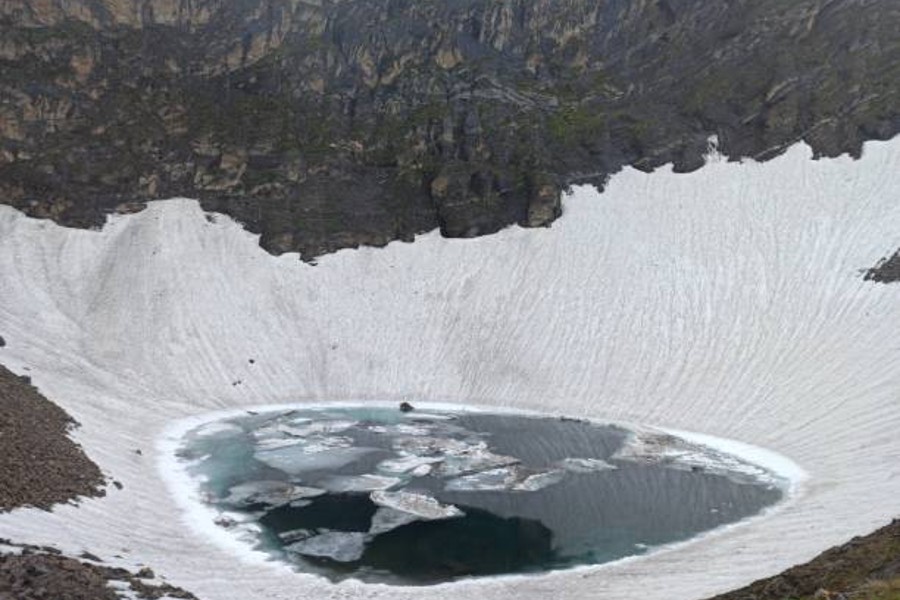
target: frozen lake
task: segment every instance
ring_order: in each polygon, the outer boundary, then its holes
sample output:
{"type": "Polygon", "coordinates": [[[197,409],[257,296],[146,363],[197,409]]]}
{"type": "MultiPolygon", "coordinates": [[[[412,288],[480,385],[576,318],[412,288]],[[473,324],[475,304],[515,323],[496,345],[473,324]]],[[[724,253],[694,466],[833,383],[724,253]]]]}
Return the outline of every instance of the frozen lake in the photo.
{"type": "Polygon", "coordinates": [[[608,562],[697,535],[755,514],[781,499],[783,482],[771,472],[731,455],[668,434],[632,431],[620,426],[558,417],[441,410],[414,411],[361,407],[311,408],[247,414],[209,423],[189,432],[179,454],[202,489],[201,497],[219,512],[215,522],[222,528],[242,530],[248,543],[303,570],[336,580],[351,577],[366,581],[399,584],[429,584],[475,576],[526,573],[608,562]]]}

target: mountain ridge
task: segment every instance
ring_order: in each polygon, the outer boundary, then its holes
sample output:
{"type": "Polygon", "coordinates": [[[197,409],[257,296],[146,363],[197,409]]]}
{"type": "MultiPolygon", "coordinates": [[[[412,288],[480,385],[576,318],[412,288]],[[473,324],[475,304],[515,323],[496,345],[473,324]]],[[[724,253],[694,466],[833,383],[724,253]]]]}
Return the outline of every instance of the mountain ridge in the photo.
{"type": "Polygon", "coordinates": [[[865,139],[889,139],[899,131],[900,7],[886,0],[734,2],[722,7],[696,1],[588,2],[457,0],[453,2],[248,0],[244,2],[165,0],[12,0],[0,8],[0,66],[6,74],[0,88],[0,202],[69,226],[98,227],[109,212],[139,210],[145,201],[177,196],[198,197],[207,210],[229,214],[260,235],[262,246],[274,254],[297,250],[307,259],[345,247],[383,244],[437,228],[448,237],[469,237],[493,232],[507,225],[548,226],[561,214],[560,193],[573,183],[603,186],[609,175],[628,165],[647,171],[669,162],[680,172],[700,168],[712,134],[727,157],[766,160],[803,139],[817,156],[858,155],[865,139]]]}

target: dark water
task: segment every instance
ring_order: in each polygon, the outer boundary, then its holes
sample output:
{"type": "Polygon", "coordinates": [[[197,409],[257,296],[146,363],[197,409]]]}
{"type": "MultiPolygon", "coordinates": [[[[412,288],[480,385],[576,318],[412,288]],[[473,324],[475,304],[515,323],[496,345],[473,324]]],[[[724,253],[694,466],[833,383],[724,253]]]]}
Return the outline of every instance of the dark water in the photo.
{"type": "MultiPolygon", "coordinates": [[[[612,561],[743,519],[780,500],[782,493],[772,475],[745,463],[730,471],[722,468],[722,455],[667,436],[656,438],[657,445],[695,458],[671,459],[672,453],[634,452],[631,433],[619,427],[550,417],[436,411],[404,413],[393,409],[311,409],[227,419],[229,430],[197,430],[188,435],[181,454],[196,461],[191,472],[207,477],[203,487],[210,501],[231,516],[236,513],[263,526],[257,545],[305,569],[337,580],[350,576],[366,581],[414,584],[438,583],[462,577],[535,572],[612,561]]],[[[223,526],[240,527],[224,517],[223,526]]]]}

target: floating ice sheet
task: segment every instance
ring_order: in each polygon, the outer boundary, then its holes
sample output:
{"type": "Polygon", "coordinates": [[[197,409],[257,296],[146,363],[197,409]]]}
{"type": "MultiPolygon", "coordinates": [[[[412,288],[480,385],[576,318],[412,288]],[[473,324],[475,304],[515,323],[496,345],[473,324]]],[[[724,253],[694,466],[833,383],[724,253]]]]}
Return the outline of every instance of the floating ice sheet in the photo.
{"type": "Polygon", "coordinates": [[[425,437],[411,436],[409,437],[396,437],[393,442],[393,449],[402,454],[418,456],[438,456],[443,457],[456,455],[471,451],[477,448],[486,449],[486,444],[480,441],[472,442],[445,437],[425,437]]]}
{"type": "Polygon", "coordinates": [[[551,469],[537,472],[514,465],[473,473],[452,479],[445,484],[445,491],[537,491],[558,483],[565,477],[565,471],[558,469],[551,469]]]}
{"type": "Polygon", "coordinates": [[[482,440],[462,440],[446,437],[401,437],[394,440],[394,449],[403,454],[421,457],[438,457],[443,460],[433,468],[433,474],[442,477],[453,477],[468,473],[483,471],[507,465],[518,463],[518,458],[496,454],[489,450],[487,443],[482,440]]]}
{"type": "Polygon", "coordinates": [[[256,448],[258,451],[273,450],[295,446],[303,446],[303,440],[301,439],[288,437],[289,438],[267,438],[257,441],[256,448]]]}
{"type": "Polygon", "coordinates": [[[547,471],[541,472],[528,475],[514,483],[511,489],[514,491],[537,491],[558,483],[562,480],[565,475],[564,470],[554,469],[547,471]]]}
{"type": "Polygon", "coordinates": [[[262,480],[243,483],[230,487],[228,496],[222,499],[222,503],[233,506],[245,507],[259,504],[274,507],[294,502],[299,500],[317,497],[326,493],[323,489],[295,485],[289,482],[270,480],[262,480]]]}
{"type": "Polygon", "coordinates": [[[743,482],[777,484],[778,480],[770,471],[741,459],[734,455],[725,453],[710,447],[697,444],[670,434],[653,431],[634,431],[628,437],[625,442],[611,458],[615,459],[650,464],[663,464],[671,468],[706,472],[726,477],[734,481],[743,482]]]}
{"type": "Polygon", "coordinates": [[[316,446],[312,447],[301,445],[260,451],[253,454],[256,459],[276,469],[292,475],[310,471],[338,469],[355,461],[374,450],[370,448],[350,447],[331,448],[316,446]]]}
{"type": "Polygon", "coordinates": [[[387,430],[391,433],[413,436],[426,436],[432,434],[433,430],[430,426],[423,424],[402,423],[390,426],[387,430]]]}
{"type": "Polygon", "coordinates": [[[433,469],[436,474],[443,477],[452,477],[470,473],[475,473],[496,468],[520,463],[518,458],[496,454],[483,447],[479,447],[462,453],[449,456],[433,469]]]}
{"type": "Polygon", "coordinates": [[[420,493],[401,491],[392,492],[388,491],[374,491],[369,498],[377,505],[403,512],[424,520],[438,520],[463,516],[465,512],[452,505],[442,504],[437,499],[420,493]]]}
{"type": "Polygon", "coordinates": [[[443,461],[442,457],[403,456],[403,457],[384,460],[378,464],[378,469],[385,472],[401,474],[414,472],[421,467],[429,467],[425,472],[426,475],[431,469],[430,465],[443,461]]]}
{"type": "Polygon", "coordinates": [[[445,491],[500,491],[508,489],[515,481],[515,477],[511,468],[499,468],[484,471],[449,480],[445,485],[445,491]]]}
{"type": "Polygon", "coordinates": [[[371,474],[365,474],[363,475],[333,476],[324,479],[319,483],[329,491],[337,493],[358,492],[368,492],[382,490],[387,490],[403,483],[403,479],[395,477],[382,476],[371,474]]]}
{"type": "Polygon", "coordinates": [[[371,526],[368,533],[372,536],[376,536],[420,520],[416,515],[385,507],[379,507],[373,516],[371,526]]]}
{"type": "Polygon", "coordinates": [[[329,558],[338,562],[353,562],[359,560],[364,553],[367,534],[359,532],[343,532],[333,531],[319,534],[291,544],[285,547],[286,551],[304,556],[329,558]]]}
{"type": "Polygon", "coordinates": [[[301,529],[297,529],[285,531],[278,533],[279,540],[288,545],[314,537],[318,533],[314,530],[302,528],[301,529]]]}
{"type": "Polygon", "coordinates": [[[613,470],[617,470],[616,466],[602,459],[592,458],[576,458],[572,457],[563,459],[557,463],[559,467],[567,471],[575,473],[585,473],[606,471],[613,470]]]}

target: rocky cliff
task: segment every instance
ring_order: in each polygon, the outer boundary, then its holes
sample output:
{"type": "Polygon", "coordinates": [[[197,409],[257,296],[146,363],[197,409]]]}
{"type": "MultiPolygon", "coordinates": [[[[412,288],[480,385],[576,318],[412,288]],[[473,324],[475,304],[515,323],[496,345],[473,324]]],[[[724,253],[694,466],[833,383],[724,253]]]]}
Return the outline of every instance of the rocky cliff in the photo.
{"type": "Polygon", "coordinates": [[[713,133],[727,156],[767,159],[802,138],[820,155],[858,154],[865,139],[891,137],[900,130],[900,6],[893,0],[736,0],[725,3],[685,0],[5,0],[0,9],[0,202],[73,226],[100,226],[108,212],[138,210],[146,200],[182,195],[200,198],[206,210],[228,213],[262,236],[261,243],[271,252],[299,251],[307,258],[343,247],[385,243],[438,227],[447,236],[480,236],[512,223],[543,227],[560,215],[560,191],[572,183],[602,183],[625,164],[648,170],[671,161],[679,171],[699,168],[713,133]]]}

